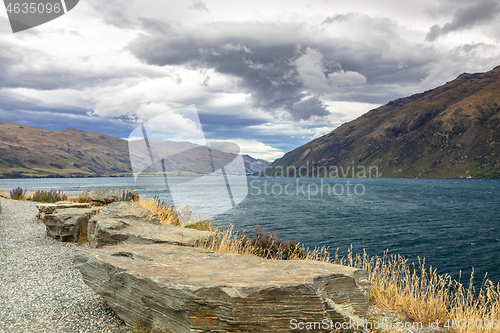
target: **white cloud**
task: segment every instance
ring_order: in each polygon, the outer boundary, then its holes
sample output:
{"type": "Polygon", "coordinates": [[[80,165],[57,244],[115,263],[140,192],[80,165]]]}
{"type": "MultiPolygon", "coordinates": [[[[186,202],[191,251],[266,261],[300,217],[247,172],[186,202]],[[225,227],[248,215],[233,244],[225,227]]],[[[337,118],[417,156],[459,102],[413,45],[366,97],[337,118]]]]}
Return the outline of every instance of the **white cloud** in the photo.
{"type": "Polygon", "coordinates": [[[358,86],[366,84],[366,79],[363,75],[353,71],[344,71],[340,64],[330,62],[330,68],[329,69],[325,67],[325,61],[322,53],[317,50],[308,47],[304,54],[303,54],[295,60],[295,63],[299,77],[303,83],[304,87],[309,89],[313,92],[322,93],[331,93],[336,87],[349,87],[358,86]]]}
{"type": "Polygon", "coordinates": [[[272,146],[256,140],[244,139],[235,138],[230,140],[216,140],[218,141],[227,142],[237,144],[240,148],[240,154],[249,155],[254,158],[267,160],[269,161],[273,161],[278,158],[282,157],[286,152],[282,150],[277,148],[272,147],[272,146]]]}

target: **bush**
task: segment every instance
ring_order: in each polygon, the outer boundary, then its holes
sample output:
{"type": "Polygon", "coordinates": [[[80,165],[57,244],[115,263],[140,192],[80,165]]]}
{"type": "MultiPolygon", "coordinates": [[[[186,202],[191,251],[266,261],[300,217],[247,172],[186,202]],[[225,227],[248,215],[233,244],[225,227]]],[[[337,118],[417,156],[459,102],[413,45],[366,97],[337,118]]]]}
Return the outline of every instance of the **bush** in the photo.
{"type": "Polygon", "coordinates": [[[50,203],[54,203],[60,201],[64,201],[68,199],[68,196],[64,193],[60,191],[52,190],[39,190],[32,194],[30,200],[40,202],[50,203]]]}
{"type": "Polygon", "coordinates": [[[280,239],[276,234],[263,229],[258,225],[253,233],[252,239],[245,235],[240,236],[240,240],[243,247],[253,247],[256,251],[255,255],[270,259],[281,259],[285,260],[293,258],[296,259],[305,259],[307,256],[305,249],[301,247],[294,241],[292,242],[280,239]]]}
{"type": "Polygon", "coordinates": [[[215,229],[212,224],[213,224],[213,220],[204,220],[206,221],[201,221],[191,224],[185,226],[185,228],[196,229],[196,230],[205,231],[214,231],[215,229]]]}
{"type": "Polygon", "coordinates": [[[23,200],[25,197],[27,191],[24,189],[20,187],[18,187],[10,191],[10,198],[16,200],[23,200]]]}
{"type": "Polygon", "coordinates": [[[78,197],[76,200],[72,199],[75,201],[79,203],[92,203],[92,200],[88,199],[90,198],[78,197]]]}

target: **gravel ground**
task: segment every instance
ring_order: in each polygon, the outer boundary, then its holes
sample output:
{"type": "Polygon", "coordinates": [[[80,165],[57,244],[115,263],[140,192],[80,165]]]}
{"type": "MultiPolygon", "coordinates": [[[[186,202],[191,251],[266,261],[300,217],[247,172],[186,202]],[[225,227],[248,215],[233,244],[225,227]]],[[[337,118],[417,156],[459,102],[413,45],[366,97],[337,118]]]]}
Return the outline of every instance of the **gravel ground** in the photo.
{"type": "Polygon", "coordinates": [[[46,236],[45,226],[35,218],[37,211],[33,202],[17,201],[0,198],[3,211],[0,215],[0,332],[93,332],[125,332],[125,325],[83,281],[79,272],[73,267],[72,260],[76,245],[72,243],[61,243],[46,236]]]}

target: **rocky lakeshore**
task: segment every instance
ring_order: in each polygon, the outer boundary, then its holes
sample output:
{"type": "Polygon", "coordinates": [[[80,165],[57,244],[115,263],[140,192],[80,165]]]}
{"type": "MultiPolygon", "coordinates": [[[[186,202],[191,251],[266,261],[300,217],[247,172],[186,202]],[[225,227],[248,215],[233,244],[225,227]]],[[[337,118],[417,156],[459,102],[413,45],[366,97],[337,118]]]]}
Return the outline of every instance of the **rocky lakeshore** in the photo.
{"type": "Polygon", "coordinates": [[[368,309],[368,283],[366,272],[359,269],[308,260],[270,260],[250,255],[214,252],[195,246],[201,241],[211,239],[213,233],[160,223],[155,214],[128,200],[90,207],[82,203],[37,204],[32,202],[2,199],[3,212],[0,218],[0,256],[4,264],[0,270],[1,296],[5,300],[0,307],[0,328],[7,332],[124,332],[139,322],[146,327],[164,327],[170,332],[289,332],[291,321],[343,323],[365,317],[368,309]],[[82,229],[90,242],[81,246],[75,245],[82,229]]]}
{"type": "Polygon", "coordinates": [[[101,332],[124,332],[126,326],[103,301],[100,296],[96,295],[83,281],[80,273],[74,266],[72,262],[75,251],[78,247],[75,243],[60,242],[47,236],[45,225],[37,220],[36,203],[28,201],[17,201],[0,198],[2,209],[0,217],[0,287],[0,332],[51,332],[86,332],[90,333],[101,332]]]}

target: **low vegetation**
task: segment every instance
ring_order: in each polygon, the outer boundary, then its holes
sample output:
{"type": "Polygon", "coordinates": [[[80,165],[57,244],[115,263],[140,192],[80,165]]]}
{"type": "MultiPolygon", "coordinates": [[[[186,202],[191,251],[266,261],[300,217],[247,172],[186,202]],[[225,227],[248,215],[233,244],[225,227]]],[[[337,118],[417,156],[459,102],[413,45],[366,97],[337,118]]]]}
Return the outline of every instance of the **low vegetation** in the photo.
{"type": "Polygon", "coordinates": [[[26,196],[27,191],[24,189],[20,187],[16,187],[18,188],[13,189],[9,192],[10,196],[11,199],[18,200],[23,200],[27,197],[26,196]]]}
{"type": "Polygon", "coordinates": [[[16,200],[29,200],[39,202],[50,203],[54,203],[60,201],[68,200],[68,196],[64,192],[51,189],[52,190],[38,190],[32,193],[28,193],[27,190],[20,187],[16,187],[18,188],[13,189],[9,192],[10,198],[16,200]]]}
{"type": "Polygon", "coordinates": [[[354,255],[351,248],[346,259],[337,257],[331,262],[338,264],[361,268],[368,271],[371,284],[370,290],[371,304],[390,311],[395,311],[404,315],[410,320],[423,323],[424,327],[429,323],[439,321],[439,326],[445,328],[452,332],[500,332],[500,283],[496,285],[489,280],[485,278],[479,290],[475,289],[473,282],[474,276],[472,272],[467,288],[461,281],[452,280],[450,276],[437,274],[436,270],[425,265],[425,260],[420,260],[418,265],[408,264],[408,260],[399,255],[387,256],[387,253],[382,257],[363,255],[354,255]]]}
{"type": "Polygon", "coordinates": [[[60,201],[64,201],[68,199],[68,196],[64,193],[60,191],[52,190],[37,190],[37,191],[33,193],[29,199],[33,201],[49,203],[54,203],[60,201]]]}

